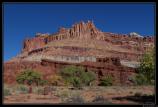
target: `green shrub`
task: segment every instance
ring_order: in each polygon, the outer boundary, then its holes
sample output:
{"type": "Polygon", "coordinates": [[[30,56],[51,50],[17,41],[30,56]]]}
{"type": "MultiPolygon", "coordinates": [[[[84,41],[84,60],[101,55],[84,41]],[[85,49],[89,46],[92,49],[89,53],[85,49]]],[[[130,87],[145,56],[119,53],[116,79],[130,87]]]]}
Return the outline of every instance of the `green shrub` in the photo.
{"type": "Polygon", "coordinates": [[[152,51],[148,51],[150,52],[145,53],[141,59],[140,60],[140,65],[137,69],[138,74],[134,77],[134,80],[133,80],[136,85],[152,85],[154,84],[155,76],[154,78],[155,74],[155,61],[154,63],[155,57],[155,53],[152,51]]]}
{"type": "Polygon", "coordinates": [[[4,88],[3,92],[4,90],[3,94],[4,92],[4,96],[12,95],[11,94],[11,93],[10,89],[6,88],[4,88]]]}
{"type": "Polygon", "coordinates": [[[67,78],[73,76],[74,76],[77,71],[83,71],[83,68],[81,67],[72,66],[68,66],[66,67],[60,70],[62,71],[60,72],[62,76],[65,76],[67,78]]]}
{"type": "Polygon", "coordinates": [[[70,66],[68,66],[60,70],[60,74],[63,78],[65,81],[65,83],[67,83],[74,86],[74,87],[81,88],[82,86],[86,86],[90,85],[90,83],[96,79],[96,75],[92,72],[91,71],[85,72],[85,69],[82,67],[70,66]]]}
{"type": "Polygon", "coordinates": [[[38,84],[43,86],[48,84],[48,81],[46,80],[39,80],[38,84]]]}
{"type": "Polygon", "coordinates": [[[82,86],[80,78],[76,77],[72,77],[72,79],[71,83],[72,83],[74,87],[80,88],[82,86]]]}
{"type": "Polygon", "coordinates": [[[43,95],[44,91],[44,88],[42,87],[34,87],[33,92],[36,94],[43,95]]]}
{"type": "Polygon", "coordinates": [[[41,74],[40,73],[30,69],[28,69],[24,70],[24,71],[17,75],[16,80],[19,84],[25,84],[25,81],[28,85],[32,85],[30,84],[34,83],[38,84],[41,79],[41,74]]]}
{"type": "Polygon", "coordinates": [[[18,90],[20,94],[21,93],[25,94],[29,92],[29,90],[27,86],[23,85],[19,85],[17,88],[17,92],[18,90]]]}
{"type": "Polygon", "coordinates": [[[99,85],[102,86],[111,86],[113,81],[113,80],[112,76],[105,76],[101,78],[100,83],[99,85]]]}
{"type": "Polygon", "coordinates": [[[80,77],[85,86],[90,86],[92,82],[96,79],[96,76],[94,72],[90,71],[82,73],[81,72],[81,76],[80,77]]]}
{"type": "Polygon", "coordinates": [[[142,74],[136,74],[136,75],[133,79],[134,83],[137,85],[147,85],[148,83],[147,78],[142,74]]]}

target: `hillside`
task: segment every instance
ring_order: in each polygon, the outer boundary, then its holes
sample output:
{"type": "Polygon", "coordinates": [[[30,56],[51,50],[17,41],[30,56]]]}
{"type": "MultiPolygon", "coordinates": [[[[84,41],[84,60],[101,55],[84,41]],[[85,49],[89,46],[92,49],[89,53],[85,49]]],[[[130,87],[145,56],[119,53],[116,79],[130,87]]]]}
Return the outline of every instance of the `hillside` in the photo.
{"type": "Polygon", "coordinates": [[[119,34],[104,32],[95,27],[94,23],[90,21],[86,23],[81,21],[80,23],[76,23],[70,28],[60,28],[58,32],[54,34],[43,34],[37,33],[34,38],[25,39],[23,44],[23,48],[20,54],[16,56],[10,60],[4,63],[4,81],[7,83],[16,83],[15,78],[16,78],[16,74],[20,72],[25,69],[34,69],[38,71],[43,73],[45,79],[47,79],[50,75],[59,72],[60,68],[64,67],[68,65],[82,66],[86,69],[95,71],[99,79],[102,76],[109,74],[114,76],[117,85],[120,81],[123,84],[129,84],[128,76],[135,74],[135,69],[139,64],[139,60],[144,53],[154,47],[154,36],[146,36],[144,37],[136,33],[124,34],[119,34]]]}
{"type": "Polygon", "coordinates": [[[106,57],[111,57],[115,56],[118,57],[123,60],[132,60],[137,61],[142,54],[146,51],[152,47],[154,47],[154,37],[143,37],[137,34],[138,33],[122,34],[116,34],[107,32],[103,32],[99,30],[95,26],[92,21],[88,21],[87,23],[82,22],[74,24],[72,27],[68,29],[64,28],[60,28],[58,32],[55,34],[42,34],[38,33],[34,38],[26,39],[24,42],[23,46],[22,53],[16,57],[15,57],[10,61],[26,60],[37,61],[33,59],[36,59],[41,60],[41,55],[44,57],[48,57],[56,55],[69,56],[73,56],[71,55],[78,56],[85,56],[106,57]]]}

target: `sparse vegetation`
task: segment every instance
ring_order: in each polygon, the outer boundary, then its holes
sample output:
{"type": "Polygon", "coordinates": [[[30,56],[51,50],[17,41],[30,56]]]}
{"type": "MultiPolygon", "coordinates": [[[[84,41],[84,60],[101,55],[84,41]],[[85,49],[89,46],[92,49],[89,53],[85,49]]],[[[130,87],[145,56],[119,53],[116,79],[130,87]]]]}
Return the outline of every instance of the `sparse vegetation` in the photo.
{"type": "Polygon", "coordinates": [[[48,84],[50,83],[46,80],[41,80],[41,78],[38,82],[39,85],[43,86],[48,84]]]}
{"type": "Polygon", "coordinates": [[[29,93],[32,93],[32,85],[35,84],[38,86],[39,85],[44,85],[48,84],[48,81],[47,80],[43,80],[42,78],[42,74],[41,73],[30,69],[27,69],[25,70],[19,74],[17,75],[16,80],[19,84],[24,84],[29,86],[29,93]]]}
{"type": "Polygon", "coordinates": [[[94,72],[90,71],[87,72],[82,74],[81,77],[82,78],[84,78],[82,80],[85,84],[86,86],[90,86],[92,82],[96,79],[96,76],[94,72]]]}
{"type": "Polygon", "coordinates": [[[138,73],[134,78],[133,80],[136,85],[153,85],[155,80],[154,78],[155,74],[155,64],[154,59],[155,61],[155,55],[154,51],[151,51],[147,52],[147,53],[143,55],[142,59],[139,61],[141,62],[140,65],[137,70],[138,72],[138,73]]]}
{"type": "Polygon", "coordinates": [[[61,84],[63,80],[61,76],[56,74],[52,75],[51,75],[48,80],[49,84],[53,85],[54,86],[59,86],[60,84],[60,82],[61,84]]]}
{"type": "Polygon", "coordinates": [[[38,85],[41,79],[41,74],[39,72],[29,69],[27,69],[25,70],[18,75],[17,74],[16,81],[20,84],[25,84],[30,85],[34,83],[36,83],[38,85]]]}
{"type": "Polygon", "coordinates": [[[111,104],[111,102],[109,102],[106,98],[105,100],[104,96],[96,96],[92,102],[93,103],[102,103],[111,104]]]}
{"type": "Polygon", "coordinates": [[[78,95],[74,95],[76,96],[73,96],[67,99],[64,103],[81,103],[79,104],[84,103],[85,103],[84,99],[82,99],[84,98],[78,95]]]}
{"type": "Polygon", "coordinates": [[[37,86],[39,87],[34,87],[33,89],[33,93],[40,95],[43,95],[44,91],[44,89],[45,88],[41,87],[37,86]]]}
{"type": "Polygon", "coordinates": [[[70,66],[66,67],[63,69],[62,68],[60,73],[63,78],[64,78],[66,83],[70,83],[69,84],[74,86],[75,87],[79,88],[83,86],[87,86],[91,84],[90,83],[96,79],[95,75],[94,73],[90,71],[86,72],[85,71],[83,67],[70,66]]]}
{"type": "Polygon", "coordinates": [[[112,84],[113,79],[112,76],[108,75],[110,76],[105,76],[101,78],[100,83],[99,85],[102,86],[111,86],[112,84]]]}
{"type": "Polygon", "coordinates": [[[55,92],[57,93],[54,93],[54,95],[60,97],[63,103],[68,97],[69,99],[70,94],[69,90],[65,90],[59,91],[59,90],[55,92]]]}
{"type": "Polygon", "coordinates": [[[77,88],[80,88],[82,85],[80,78],[76,77],[72,77],[70,81],[71,81],[72,85],[77,88]]]}
{"type": "Polygon", "coordinates": [[[3,94],[4,92],[4,96],[12,95],[11,94],[11,92],[9,88],[4,87],[3,94]]]}
{"type": "Polygon", "coordinates": [[[18,92],[24,94],[29,93],[29,90],[27,86],[23,85],[18,85],[17,90],[18,91],[20,91],[18,92]]]}
{"type": "MultiPolygon", "coordinates": [[[[19,86],[20,85],[10,86],[6,86],[5,84],[5,88],[4,91],[7,87],[7,91],[5,91],[4,92],[5,101],[11,102],[14,98],[14,100],[13,102],[19,103],[18,102],[28,103],[32,103],[29,101],[35,101],[39,103],[42,103],[43,101],[47,101],[43,103],[45,103],[49,102],[50,103],[76,103],[80,104],[83,103],[87,104],[85,103],[109,104],[113,104],[115,103],[115,99],[111,99],[112,95],[115,98],[118,94],[119,93],[121,92],[121,94],[119,94],[120,98],[131,96],[132,96],[133,101],[138,100],[137,102],[141,102],[141,98],[146,101],[154,101],[154,95],[152,95],[154,92],[154,87],[152,86],[144,86],[146,87],[144,91],[144,88],[145,87],[140,86],[126,87],[126,88],[118,86],[112,87],[88,87],[84,88],[81,90],[72,90],[68,88],[70,87],[60,86],[62,87],[56,86],[51,86],[51,91],[52,89],[53,94],[50,93],[47,95],[44,94],[44,87],[42,86],[33,86],[33,93],[31,94],[27,93],[26,89],[27,85],[23,85],[19,86]],[[148,92],[151,90],[153,90],[152,94],[148,92]],[[133,93],[130,93],[131,89],[133,93]],[[41,100],[38,102],[39,98],[41,100]],[[23,88],[18,88],[21,87],[23,88]],[[143,90],[143,93],[140,92],[142,92],[143,90]],[[110,93],[112,94],[107,94],[110,93]]],[[[130,99],[127,99],[126,100],[126,104],[128,104],[128,100],[129,100],[130,103],[130,99]]],[[[120,105],[121,103],[122,99],[121,101],[120,99],[120,105]]]]}

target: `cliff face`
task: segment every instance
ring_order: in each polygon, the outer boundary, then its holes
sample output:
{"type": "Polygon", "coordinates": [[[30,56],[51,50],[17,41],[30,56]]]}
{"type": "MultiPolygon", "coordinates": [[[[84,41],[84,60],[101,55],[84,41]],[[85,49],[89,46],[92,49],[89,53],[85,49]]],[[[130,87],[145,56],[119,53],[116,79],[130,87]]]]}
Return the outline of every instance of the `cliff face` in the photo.
{"type": "MultiPolygon", "coordinates": [[[[22,60],[35,61],[41,61],[42,58],[47,58],[52,59],[52,57],[61,56],[70,56],[68,57],[75,56],[79,56],[84,57],[88,56],[97,57],[111,57],[115,56],[120,58],[122,60],[132,60],[136,61],[141,57],[144,52],[154,47],[154,37],[143,37],[136,33],[124,34],[118,34],[114,33],[104,32],[101,31],[96,28],[93,22],[89,21],[86,23],[81,21],[82,22],[74,24],[71,28],[60,28],[59,31],[55,34],[42,34],[38,33],[35,37],[28,39],[24,40],[23,46],[22,53],[16,57],[15,57],[9,61],[18,61],[22,60]]],[[[65,61],[65,59],[61,57],[61,60],[65,61]]]]}
{"type": "Polygon", "coordinates": [[[28,39],[24,40],[22,52],[29,52],[29,51],[43,47],[45,44],[46,46],[46,41],[47,35],[43,36],[38,36],[31,39],[28,39]]]}
{"type": "Polygon", "coordinates": [[[55,74],[56,71],[54,67],[52,66],[42,66],[40,62],[30,61],[22,61],[18,62],[8,62],[4,64],[4,73],[3,77],[4,75],[3,79],[5,83],[10,84],[15,84],[16,82],[16,78],[17,74],[21,73],[23,70],[28,69],[32,69],[37,70],[37,71],[42,73],[44,79],[46,79],[51,75],[55,74]]]}
{"type": "Polygon", "coordinates": [[[87,69],[93,70],[97,73],[98,77],[108,74],[113,75],[118,82],[118,80],[126,82],[128,81],[128,76],[135,72],[135,68],[128,67],[123,66],[132,63],[129,61],[136,61],[148,50],[154,47],[154,37],[142,37],[136,33],[124,34],[118,34],[106,32],[101,31],[96,28],[93,22],[89,21],[87,23],[83,22],[78,23],[74,24],[71,28],[60,28],[56,34],[38,34],[33,38],[28,39],[24,40],[23,46],[22,53],[4,64],[4,81],[7,83],[16,83],[15,78],[16,74],[20,72],[25,69],[29,68],[37,70],[43,73],[46,80],[49,75],[56,73],[61,67],[68,65],[71,61],[71,65],[76,65],[89,67],[87,69]],[[120,64],[121,61],[126,64],[123,65],[116,65],[112,63],[103,63],[108,60],[115,61],[120,64]],[[43,64],[43,59],[48,59],[53,61],[45,61],[49,64],[43,64]],[[102,58],[99,62],[98,58],[102,58]],[[117,57],[116,59],[113,57],[117,57]]]}
{"type": "Polygon", "coordinates": [[[98,39],[98,40],[102,38],[103,38],[104,34],[96,28],[92,22],[88,21],[87,23],[81,22],[77,24],[75,24],[71,27],[73,28],[68,29],[64,28],[60,28],[58,33],[54,35],[38,35],[38,36],[31,39],[28,39],[24,41],[23,48],[22,52],[30,51],[34,49],[40,48],[49,43],[50,42],[57,40],[69,39],[74,38],[90,40],[91,39],[98,39]]]}
{"type": "Polygon", "coordinates": [[[141,50],[142,51],[147,50],[145,49],[154,45],[154,37],[144,37],[135,35],[133,35],[137,33],[132,33],[132,36],[131,33],[129,35],[125,34],[117,34],[105,32],[103,32],[97,29],[93,23],[94,22],[88,21],[87,23],[81,22],[73,25],[72,28],[66,29],[68,28],[60,28],[58,32],[57,33],[52,35],[46,34],[42,34],[36,35],[36,37],[30,39],[26,39],[24,42],[23,46],[22,53],[25,52],[29,52],[36,49],[41,48],[50,43],[50,42],[64,40],[70,40],[75,39],[79,41],[88,42],[92,41],[93,40],[98,40],[107,42],[112,44],[113,45],[119,45],[125,48],[131,49],[133,47],[137,48],[137,50],[141,50]]]}
{"type": "Polygon", "coordinates": [[[121,66],[118,58],[101,58],[97,59],[97,62],[91,62],[73,63],[68,63],[57,61],[48,60],[44,59],[41,62],[29,61],[11,62],[5,63],[4,68],[4,82],[8,84],[15,84],[16,82],[16,75],[20,73],[22,71],[26,69],[34,69],[37,71],[42,73],[43,74],[43,78],[46,80],[51,76],[59,72],[60,68],[61,68],[65,67],[69,65],[80,66],[85,67],[85,69],[90,70],[95,72],[98,79],[102,77],[102,76],[111,75],[113,76],[114,80],[114,84],[116,84],[116,85],[121,83],[122,85],[124,84],[128,84],[129,86],[128,76],[133,74],[135,73],[135,69],[127,67],[121,66]]]}

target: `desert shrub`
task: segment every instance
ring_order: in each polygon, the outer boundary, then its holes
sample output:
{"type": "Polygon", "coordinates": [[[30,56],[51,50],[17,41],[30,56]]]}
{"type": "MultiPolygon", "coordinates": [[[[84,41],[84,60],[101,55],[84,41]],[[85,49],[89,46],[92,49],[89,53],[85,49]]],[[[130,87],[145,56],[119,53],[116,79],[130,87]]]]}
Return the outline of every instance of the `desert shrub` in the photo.
{"type": "Polygon", "coordinates": [[[41,74],[40,73],[30,69],[27,69],[25,70],[18,75],[17,74],[16,81],[20,84],[25,84],[25,81],[27,85],[32,85],[30,84],[34,83],[38,84],[41,79],[41,74]]]}
{"type": "Polygon", "coordinates": [[[83,97],[77,95],[76,97],[76,95],[71,97],[67,99],[65,99],[67,100],[63,102],[65,103],[85,103],[84,99],[83,98],[83,97]]]}
{"type": "Polygon", "coordinates": [[[62,76],[66,83],[69,83],[70,85],[74,85],[73,86],[78,88],[79,87],[90,85],[90,83],[96,79],[96,75],[92,72],[91,71],[85,72],[84,68],[82,67],[70,66],[68,66],[66,67],[62,69],[61,68],[60,75],[62,76]]]}
{"type": "Polygon", "coordinates": [[[38,84],[43,86],[48,84],[48,80],[40,80],[39,79],[38,84]]]}
{"type": "Polygon", "coordinates": [[[11,92],[9,88],[4,87],[3,94],[4,92],[4,96],[12,95],[11,94],[11,92]]]}
{"type": "Polygon", "coordinates": [[[64,91],[59,91],[55,93],[54,94],[59,97],[60,97],[63,102],[66,100],[64,99],[67,99],[70,95],[69,91],[67,90],[62,90],[64,91]]]}
{"type": "Polygon", "coordinates": [[[44,91],[44,88],[42,87],[34,87],[33,92],[36,94],[43,95],[44,91]]]}
{"type": "Polygon", "coordinates": [[[111,102],[110,102],[102,96],[96,96],[92,101],[92,103],[102,103],[111,104],[111,102]]]}
{"type": "Polygon", "coordinates": [[[90,71],[86,72],[85,72],[81,74],[81,78],[83,83],[85,84],[83,85],[90,86],[92,82],[96,79],[96,76],[94,72],[90,71]]]}
{"type": "Polygon", "coordinates": [[[105,76],[101,78],[100,83],[99,85],[102,86],[111,86],[112,84],[113,79],[112,76],[105,76]]]}
{"type": "Polygon", "coordinates": [[[37,90],[37,92],[38,94],[43,95],[44,93],[44,89],[40,88],[37,90]]]}
{"type": "Polygon", "coordinates": [[[54,74],[55,75],[51,75],[48,80],[49,84],[54,85],[52,86],[56,86],[59,85],[62,81],[62,77],[60,75],[54,74]]]}
{"type": "Polygon", "coordinates": [[[61,97],[68,97],[69,96],[69,92],[68,91],[64,91],[61,93],[61,97]]]}
{"type": "Polygon", "coordinates": [[[133,79],[134,83],[137,85],[147,85],[148,84],[147,79],[143,74],[136,74],[136,75],[133,79]]]}
{"type": "Polygon", "coordinates": [[[140,60],[140,65],[137,69],[138,74],[135,75],[137,76],[134,76],[133,80],[136,85],[153,85],[154,83],[155,77],[154,79],[155,73],[155,65],[154,61],[155,59],[155,55],[154,51],[150,51],[146,53],[145,53],[141,59],[140,60]]]}
{"type": "Polygon", "coordinates": [[[17,88],[17,90],[20,94],[21,93],[25,94],[29,92],[29,90],[27,86],[23,85],[19,85],[17,88]]]}
{"type": "Polygon", "coordinates": [[[82,86],[80,78],[76,77],[72,77],[71,80],[72,78],[71,83],[72,83],[74,87],[80,88],[82,86]]]}

